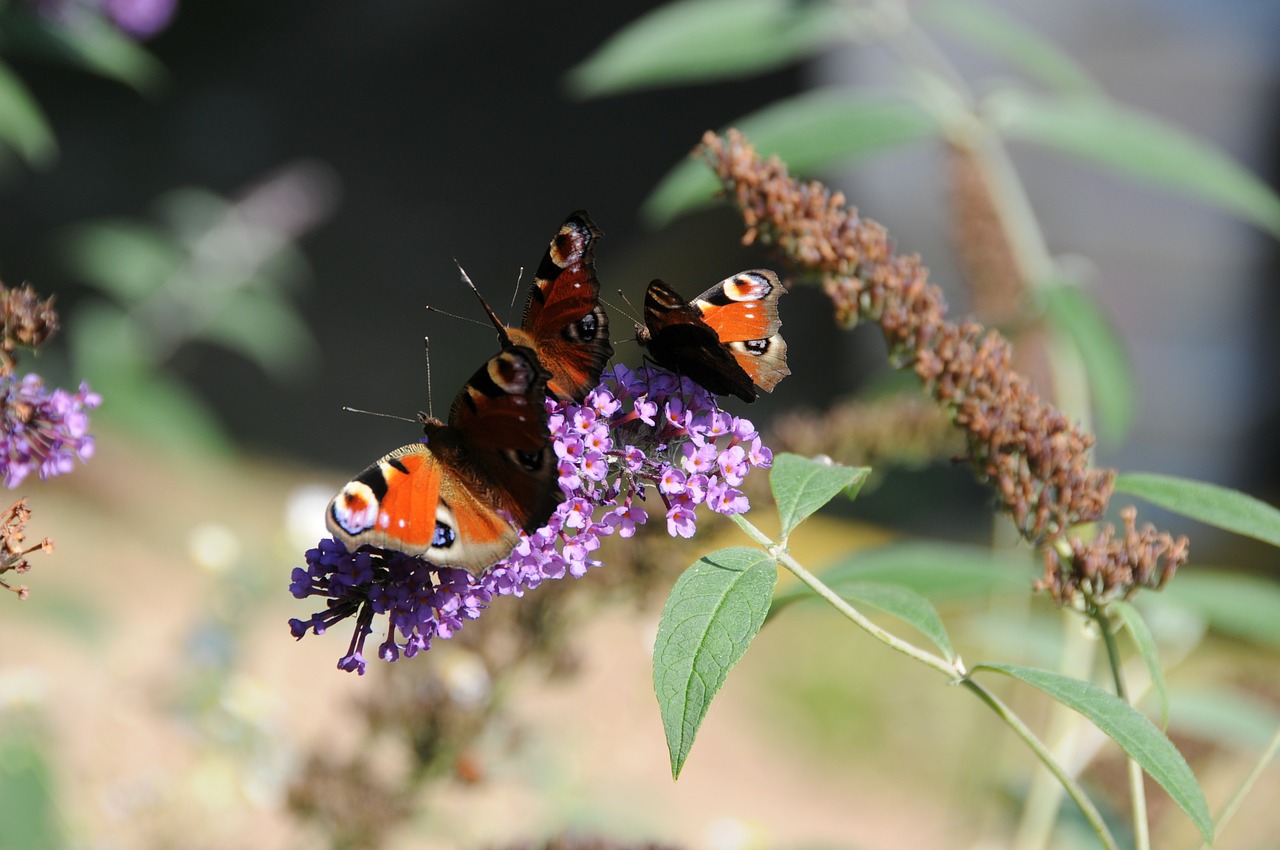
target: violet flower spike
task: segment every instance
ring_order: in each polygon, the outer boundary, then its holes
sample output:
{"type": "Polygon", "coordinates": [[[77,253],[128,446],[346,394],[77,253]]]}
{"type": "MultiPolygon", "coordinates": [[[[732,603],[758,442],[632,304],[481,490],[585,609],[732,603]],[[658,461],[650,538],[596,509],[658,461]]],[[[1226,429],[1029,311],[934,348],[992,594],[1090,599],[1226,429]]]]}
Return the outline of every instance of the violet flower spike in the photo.
{"type": "Polygon", "coordinates": [[[509,556],[475,576],[461,569],[435,567],[416,557],[364,547],[350,554],[337,541],[325,540],[306,554],[307,568],[294,569],[290,589],[297,598],[324,597],[327,607],[307,620],[291,620],[292,634],[321,633],[347,617],[357,617],[349,652],[338,662],[341,669],[363,673],[367,668],[365,645],[375,614],[389,614],[389,631],[375,655],[389,662],[429,649],[433,639],[448,639],[470,619],[476,619],[495,595],[520,596],[547,580],[581,576],[602,564],[594,555],[606,536],[632,537],[651,515],[638,504],[652,486],[662,500],[668,534],[688,538],[696,532],[699,506],[728,516],[750,509],[739,487],[750,470],[771,466],[772,455],[749,420],[721,412],[709,392],[693,382],[652,366],[635,371],[619,365],[603,375],[600,385],[579,404],[547,400],[549,429],[556,455],[559,484],[567,496],[544,527],[521,538],[509,556]]]}

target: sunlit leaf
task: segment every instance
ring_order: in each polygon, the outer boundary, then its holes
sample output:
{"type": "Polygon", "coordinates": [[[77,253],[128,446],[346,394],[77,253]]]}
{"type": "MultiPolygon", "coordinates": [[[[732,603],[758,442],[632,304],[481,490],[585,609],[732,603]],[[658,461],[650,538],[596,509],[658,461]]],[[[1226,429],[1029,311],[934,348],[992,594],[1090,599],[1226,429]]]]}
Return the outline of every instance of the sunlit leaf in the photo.
{"type": "Polygon", "coordinates": [[[1034,96],[1022,91],[1008,89],[990,95],[984,106],[993,123],[1007,138],[1031,142],[1072,155],[1089,163],[1143,182],[1178,192],[1242,218],[1280,237],[1280,196],[1260,179],[1216,148],[1152,116],[1102,99],[1054,99],[1034,96]]]}
{"type": "Polygon", "coordinates": [[[181,267],[187,255],[170,237],[150,226],[125,220],[99,222],[72,228],[62,240],[62,258],[81,279],[93,284],[125,305],[135,304],[162,287],[181,267]]]}
{"type": "Polygon", "coordinates": [[[1212,840],[1214,827],[1204,794],[1185,759],[1169,739],[1143,714],[1113,694],[1093,684],[1050,671],[1005,664],[986,663],[974,666],[973,671],[987,669],[1013,677],[1037,688],[1086,717],[1115,742],[1151,776],[1189,816],[1206,840],[1212,840]]]}
{"type": "Polygon", "coordinates": [[[303,367],[318,356],[319,347],[304,321],[290,304],[263,288],[243,288],[227,293],[220,309],[207,325],[198,330],[197,336],[217,343],[251,360],[270,376],[279,381],[286,381],[297,377],[303,367]]]}
{"type": "Polygon", "coordinates": [[[1004,10],[970,0],[934,0],[920,8],[916,14],[918,20],[935,26],[1008,63],[1015,68],[1062,94],[1090,95],[1099,93],[1099,86],[1073,58],[1039,34],[1007,15],[1004,10]]]}
{"type": "Polygon", "coordinates": [[[1158,649],[1154,638],[1140,612],[1131,604],[1122,600],[1114,600],[1110,606],[1119,614],[1130,634],[1146,666],[1157,697],[1160,713],[1160,729],[1167,729],[1169,724],[1169,697],[1158,655],[1158,649]]]}
{"type": "Polygon", "coordinates": [[[1183,568],[1159,595],[1165,600],[1192,611],[1207,620],[1216,631],[1265,646],[1280,648],[1280,587],[1273,578],[1212,570],[1190,570],[1183,568]]]}
{"type": "Polygon", "coordinates": [[[120,31],[115,25],[97,15],[83,14],[65,23],[47,21],[34,15],[13,15],[6,19],[7,35],[16,48],[42,57],[56,60],[127,85],[142,93],[153,93],[166,81],[167,73],[163,65],[146,50],[120,31]]]}
{"type": "Polygon", "coordinates": [[[876,608],[899,619],[912,626],[928,637],[943,653],[947,659],[954,659],[955,653],[946,630],[935,608],[925,597],[903,586],[883,583],[863,582],[848,582],[841,585],[837,592],[844,599],[876,608]]]}
{"type": "MultiPolygon", "coordinates": [[[[938,124],[934,117],[914,100],[901,95],[840,88],[818,89],[776,102],[729,124],[742,131],[763,156],[778,155],[793,173],[804,173],[839,162],[843,162],[937,134],[938,124]]],[[[654,226],[662,225],[679,215],[712,202],[720,185],[704,162],[687,158],[666,174],[644,202],[641,213],[654,226]]]]}
{"type": "Polygon", "coordinates": [[[567,83],[581,97],[597,97],[634,89],[685,83],[698,83],[763,73],[815,53],[839,40],[849,25],[847,13],[836,5],[821,1],[798,3],[787,0],[680,0],[662,5],[625,26],[568,73],[567,83]]]}
{"type": "Polygon", "coordinates": [[[1070,338],[1079,352],[1088,375],[1095,402],[1099,433],[1112,443],[1121,442],[1131,428],[1136,405],[1137,385],[1128,353],[1115,329],[1093,301],[1079,287],[1072,285],[1050,285],[1042,290],[1046,297],[1046,313],[1050,320],[1070,338]]]}
{"type": "Polygon", "coordinates": [[[663,610],[654,649],[653,679],[669,750],[673,777],[678,777],[713,698],[721,688],[730,669],[738,662],[764,622],[777,576],[776,562],[760,550],[739,547],[722,550],[701,558],[678,579],[663,610]]]}
{"type": "Polygon", "coordinates": [[[0,142],[10,147],[31,166],[47,166],[57,154],[57,145],[52,131],[40,107],[22,82],[5,63],[0,62],[0,142]]]}
{"type": "Polygon", "coordinates": [[[797,525],[843,491],[862,484],[870,472],[869,468],[846,467],[830,461],[823,462],[788,453],[782,453],[774,457],[770,477],[770,483],[782,525],[780,535],[784,538],[791,534],[797,525]]]}
{"type": "Polygon", "coordinates": [[[1141,498],[1163,508],[1225,530],[1257,539],[1280,547],[1280,510],[1247,494],[1225,487],[1184,478],[1150,473],[1122,473],[1115,478],[1115,490],[1141,498]]]}

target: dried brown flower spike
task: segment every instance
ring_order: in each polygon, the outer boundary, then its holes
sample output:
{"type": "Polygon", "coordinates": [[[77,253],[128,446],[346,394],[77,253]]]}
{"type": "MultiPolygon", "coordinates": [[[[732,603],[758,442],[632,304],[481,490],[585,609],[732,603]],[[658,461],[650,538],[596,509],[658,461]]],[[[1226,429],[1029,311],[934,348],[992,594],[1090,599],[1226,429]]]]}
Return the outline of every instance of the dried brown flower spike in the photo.
{"type": "Polygon", "coordinates": [[[15,364],[13,353],[18,346],[37,348],[59,329],[58,317],[53,305],[54,298],[41,299],[28,283],[12,290],[0,284],[0,347],[0,376],[11,374],[15,364]]]}
{"type": "MultiPolygon", "coordinates": [[[[26,573],[31,568],[26,556],[37,550],[52,553],[54,546],[52,538],[46,538],[36,545],[24,548],[25,534],[25,525],[32,515],[25,499],[20,499],[12,505],[0,515],[0,575],[12,571],[18,574],[26,573]]],[[[13,586],[0,578],[0,587],[17,593],[20,599],[25,600],[29,594],[28,588],[24,585],[13,586]]]]}
{"type": "Polygon", "coordinates": [[[1002,509],[1012,517],[1022,536],[1035,546],[1046,546],[1048,573],[1043,583],[1060,603],[1099,589],[1111,595],[1126,595],[1139,586],[1160,587],[1187,556],[1186,538],[1174,539],[1147,526],[1139,534],[1127,513],[1125,540],[1114,541],[1108,528],[1091,546],[1064,539],[1069,528],[1100,519],[1109,502],[1115,471],[1090,468],[1089,454],[1095,440],[1036,394],[1027,378],[1012,369],[1010,344],[997,332],[974,322],[948,322],[942,291],[928,282],[928,272],[917,255],[896,255],[887,230],[846,205],[843,195],[816,181],[804,183],[792,179],[776,156],[764,161],[739,132],[730,130],[725,138],[706,133],[700,150],[741,212],[746,228],[745,243],[757,241],[777,247],[796,267],[821,276],[839,321],[850,327],[862,320],[878,322],[896,365],[913,368],[935,400],[964,433],[970,461],[978,477],[996,490],[1002,509]]]}

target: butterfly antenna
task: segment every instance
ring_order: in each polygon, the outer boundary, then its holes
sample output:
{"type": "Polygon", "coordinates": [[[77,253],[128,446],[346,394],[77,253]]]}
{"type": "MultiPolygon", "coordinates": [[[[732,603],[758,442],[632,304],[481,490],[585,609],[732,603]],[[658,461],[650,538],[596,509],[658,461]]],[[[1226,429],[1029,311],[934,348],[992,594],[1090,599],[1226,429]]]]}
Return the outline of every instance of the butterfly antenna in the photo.
{"type": "Polygon", "coordinates": [[[428,418],[434,418],[433,405],[433,395],[430,365],[429,337],[424,336],[424,351],[426,371],[428,403],[428,418]]]}
{"type": "Polygon", "coordinates": [[[356,408],[344,405],[341,409],[345,412],[350,412],[407,422],[416,423],[417,420],[412,419],[398,415],[356,408]]]}
{"type": "MultiPolygon", "coordinates": [[[[634,313],[634,309],[628,300],[626,303],[630,310],[624,310],[601,297],[601,302],[605,304],[613,310],[623,315],[634,322],[639,322],[634,313]]],[[[621,289],[618,294],[622,295],[621,289]]],[[[622,296],[625,302],[625,295],[622,296]]]]}
{"type": "Polygon", "coordinates": [[[522,265],[519,269],[515,286],[513,290],[511,301],[509,305],[509,310],[513,312],[520,292],[524,268],[522,265]]]}
{"type": "Polygon", "coordinates": [[[479,325],[483,327],[484,323],[477,319],[449,312],[435,307],[431,305],[426,305],[425,309],[430,312],[434,312],[455,319],[479,325]]]}
{"type": "Polygon", "coordinates": [[[619,289],[618,293],[623,302],[625,303],[632,313],[633,321],[637,323],[641,323],[640,320],[635,317],[643,314],[638,310],[621,289],[619,289]]]}
{"type": "Polygon", "coordinates": [[[471,289],[475,294],[492,323],[498,331],[499,337],[505,347],[509,347],[513,344],[506,330],[506,326],[487,303],[465,271],[455,257],[455,262],[458,266],[462,279],[471,289]]]}

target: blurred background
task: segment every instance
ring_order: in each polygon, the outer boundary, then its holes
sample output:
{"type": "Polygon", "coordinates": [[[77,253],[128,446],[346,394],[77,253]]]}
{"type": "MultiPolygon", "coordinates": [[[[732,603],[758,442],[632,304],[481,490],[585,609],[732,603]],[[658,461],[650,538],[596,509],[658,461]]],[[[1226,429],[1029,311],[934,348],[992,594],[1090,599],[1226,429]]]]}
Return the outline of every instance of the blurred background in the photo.
{"type": "MultiPolygon", "coordinates": [[[[742,246],[737,215],[718,205],[654,227],[645,198],[702,136],[772,102],[823,85],[878,86],[895,73],[893,58],[872,43],[838,47],[743,78],[580,98],[566,76],[626,24],[661,4],[222,2],[108,2],[125,34],[61,43],[55,33],[99,14],[92,0],[0,1],[0,95],[26,92],[44,121],[0,130],[0,280],[57,296],[65,332],[27,365],[64,387],[86,376],[105,398],[94,419],[98,456],[69,477],[22,485],[36,513],[28,538],[53,535],[59,548],[31,573],[32,600],[0,599],[0,847],[530,846],[562,834],[703,848],[971,846],[1004,826],[991,795],[1020,794],[1023,752],[971,783],[973,729],[990,731],[990,719],[813,612],[772,625],[715,705],[683,778],[673,785],[649,686],[648,647],[665,588],[711,541],[681,548],[662,540],[575,584],[502,601],[467,632],[491,632],[357,678],[332,669],[349,632],[293,643],[284,621],[311,612],[286,594],[290,571],[319,536],[322,505],[353,472],[417,435],[414,424],[341,412],[343,404],[408,417],[432,404],[437,415],[495,345],[491,330],[424,310],[481,317],[453,262],[459,261],[499,313],[519,317],[531,269],[566,213],[585,206],[606,235],[595,256],[606,299],[620,288],[636,304],[656,276],[690,295],[770,257],[742,246]],[[433,398],[428,400],[422,337],[431,337],[433,398]]],[[[1280,465],[1277,449],[1276,236],[1216,208],[1089,168],[1048,150],[1014,145],[1011,152],[1052,251],[1078,269],[1124,344],[1138,388],[1128,435],[1099,445],[1100,464],[1187,475],[1274,497],[1280,465]]],[[[992,3],[1069,54],[1114,98],[1208,141],[1274,186],[1280,9],[1268,2],[1075,3],[992,3]]],[[[929,266],[960,316],[969,308],[954,250],[942,144],[925,138],[820,173],[929,266]]],[[[908,530],[964,541],[990,539],[990,497],[944,457],[896,472],[796,547],[816,560],[908,530]]],[[[797,285],[782,306],[793,376],[746,411],[758,425],[884,383],[885,349],[874,329],[840,332],[819,289],[797,285]]],[[[1192,536],[1195,556],[1275,575],[1275,556],[1149,510],[1144,517],[1192,536]]],[[[1273,657],[1226,644],[1262,715],[1275,709],[1273,657]]],[[[953,63],[968,79],[999,80],[1009,68],[943,33],[953,63]]],[[[639,363],[624,312],[611,311],[618,362],[639,363]]],[[[1242,815],[1244,836],[1265,835],[1267,812],[1242,815]]],[[[1118,760],[1096,778],[1122,782],[1118,760]]],[[[999,642],[984,622],[970,639],[999,642]]],[[[1025,592],[1005,603],[1027,616],[1025,592]]],[[[1027,561],[1018,588],[1040,570],[1027,561]]]]}

